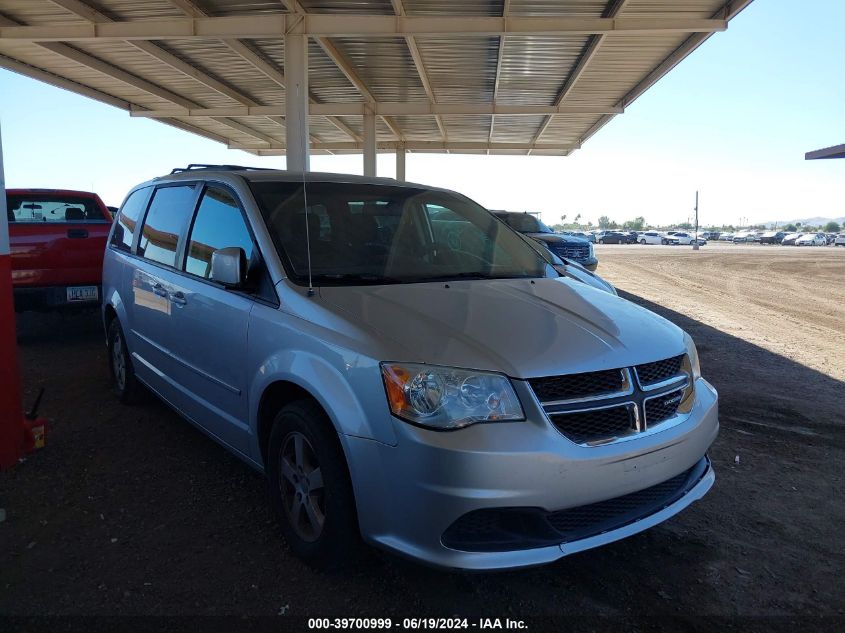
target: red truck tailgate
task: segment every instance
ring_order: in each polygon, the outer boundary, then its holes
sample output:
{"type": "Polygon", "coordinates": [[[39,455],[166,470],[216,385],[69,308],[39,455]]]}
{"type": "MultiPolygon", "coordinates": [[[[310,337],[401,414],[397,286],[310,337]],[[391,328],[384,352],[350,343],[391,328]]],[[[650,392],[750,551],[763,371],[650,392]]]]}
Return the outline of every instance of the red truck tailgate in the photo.
{"type": "Polygon", "coordinates": [[[14,288],[43,287],[100,284],[104,251],[111,224],[111,217],[99,197],[92,193],[52,190],[6,190],[14,288]]]}

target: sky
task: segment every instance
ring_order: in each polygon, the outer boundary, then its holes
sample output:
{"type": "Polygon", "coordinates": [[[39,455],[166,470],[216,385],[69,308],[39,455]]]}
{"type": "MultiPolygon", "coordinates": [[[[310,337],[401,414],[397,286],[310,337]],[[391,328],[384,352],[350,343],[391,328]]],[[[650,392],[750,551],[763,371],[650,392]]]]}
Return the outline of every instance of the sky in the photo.
{"type": "MultiPolygon", "coordinates": [[[[595,221],[604,214],[619,223],[641,215],[653,226],[686,222],[693,212],[696,190],[700,191],[700,222],[702,226],[796,219],[845,216],[845,160],[804,161],[806,151],[845,143],[845,41],[841,29],[845,19],[845,0],[755,0],[750,6],[641,97],[569,157],[533,157],[408,154],[406,172],[408,180],[457,190],[489,208],[540,212],[549,225],[563,217],[595,221]]],[[[130,117],[126,112],[0,69],[0,108],[6,187],[76,188],[98,192],[107,204],[118,206],[131,186],[189,163],[231,163],[284,169],[285,157],[259,158],[151,120],[130,117]]],[[[312,156],[312,170],[361,174],[363,169],[362,156],[312,156]]],[[[378,158],[378,175],[395,175],[395,156],[385,153],[378,158]]]]}

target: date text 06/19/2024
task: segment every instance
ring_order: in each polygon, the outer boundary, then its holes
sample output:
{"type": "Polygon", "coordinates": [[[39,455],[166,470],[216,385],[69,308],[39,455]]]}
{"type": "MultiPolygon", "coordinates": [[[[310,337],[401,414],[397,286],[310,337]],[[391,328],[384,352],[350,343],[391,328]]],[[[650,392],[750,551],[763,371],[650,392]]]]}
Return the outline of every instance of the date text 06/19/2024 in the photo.
{"type": "Polygon", "coordinates": [[[357,618],[308,618],[308,630],[447,630],[451,629],[466,630],[525,630],[529,627],[523,620],[506,618],[480,618],[476,619],[460,618],[405,618],[395,621],[390,618],[357,618]]]}

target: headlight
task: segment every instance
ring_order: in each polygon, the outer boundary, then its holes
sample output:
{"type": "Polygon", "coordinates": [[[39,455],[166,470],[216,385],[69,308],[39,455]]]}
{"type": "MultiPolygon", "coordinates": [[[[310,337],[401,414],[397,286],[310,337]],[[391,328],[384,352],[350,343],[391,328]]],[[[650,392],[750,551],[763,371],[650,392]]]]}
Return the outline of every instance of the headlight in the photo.
{"type": "Polygon", "coordinates": [[[381,369],[391,412],[404,420],[437,430],[453,430],[481,422],[520,421],[525,419],[522,408],[509,380],[501,374],[419,364],[381,363],[381,369]]]}
{"type": "Polygon", "coordinates": [[[589,257],[592,258],[594,257],[594,247],[592,243],[590,242],[588,242],[589,251],[589,257]]]}
{"type": "Polygon", "coordinates": [[[678,407],[678,411],[684,413],[689,413],[692,409],[695,402],[695,390],[696,382],[701,376],[699,359],[696,347],[691,337],[685,333],[684,340],[686,348],[686,354],[682,366],[683,371],[690,376],[690,383],[683,393],[681,402],[678,407]]]}
{"type": "Polygon", "coordinates": [[[689,360],[689,368],[693,381],[701,378],[701,374],[699,358],[696,347],[691,337],[685,333],[684,340],[686,346],[687,356],[689,360]]]}

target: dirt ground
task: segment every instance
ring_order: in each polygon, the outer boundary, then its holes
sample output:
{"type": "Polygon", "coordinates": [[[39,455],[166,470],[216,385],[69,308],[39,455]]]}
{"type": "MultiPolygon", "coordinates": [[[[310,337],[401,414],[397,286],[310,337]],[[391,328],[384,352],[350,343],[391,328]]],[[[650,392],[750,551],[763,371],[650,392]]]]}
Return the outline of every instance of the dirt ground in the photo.
{"type": "MultiPolygon", "coordinates": [[[[238,615],[346,617],[457,616],[510,618],[596,616],[626,620],[654,616],[768,616],[764,628],[783,622],[791,628],[808,628],[808,621],[832,631],[845,625],[845,580],[843,474],[845,459],[845,353],[845,249],[709,245],[696,253],[685,247],[599,246],[600,270],[625,296],[662,314],[690,332],[698,344],[704,374],[720,390],[722,431],[711,452],[718,477],[711,494],[668,522],[635,537],[537,569],[495,574],[443,573],[374,552],[355,570],[331,574],[316,573],[291,556],[269,514],[262,478],[154,400],[130,409],[118,404],[108,389],[105,351],[97,316],[24,316],[19,323],[19,342],[27,402],[41,384],[47,387],[41,413],[54,420],[48,446],[0,478],[0,505],[7,513],[0,527],[0,615],[238,615]]],[[[742,620],[741,630],[755,630],[750,620],[742,620]]]]}

